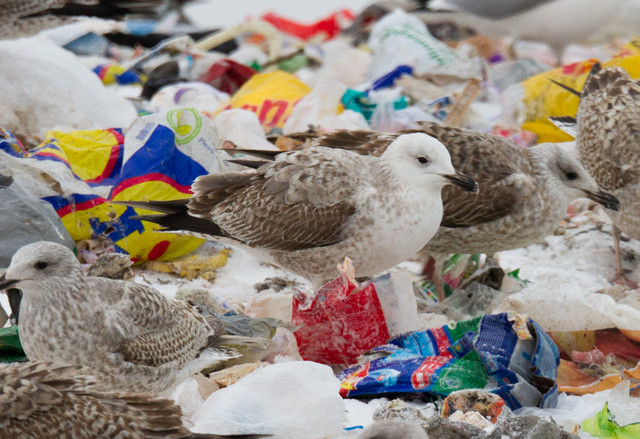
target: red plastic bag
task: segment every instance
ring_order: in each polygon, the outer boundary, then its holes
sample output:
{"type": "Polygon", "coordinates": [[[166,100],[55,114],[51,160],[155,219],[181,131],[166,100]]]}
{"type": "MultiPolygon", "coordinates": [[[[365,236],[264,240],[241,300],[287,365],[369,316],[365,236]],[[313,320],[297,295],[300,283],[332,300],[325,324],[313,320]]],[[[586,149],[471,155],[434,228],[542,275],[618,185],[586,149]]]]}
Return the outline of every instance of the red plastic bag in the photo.
{"type": "Polygon", "coordinates": [[[272,24],[279,30],[283,32],[297,37],[304,40],[312,38],[322,33],[326,34],[328,40],[340,34],[341,30],[353,21],[355,17],[350,10],[344,9],[333,14],[326,18],[309,25],[301,24],[270,12],[260,18],[272,24]]]}
{"type": "Polygon", "coordinates": [[[218,90],[232,95],[257,72],[254,69],[229,59],[223,59],[213,64],[204,75],[201,76],[198,80],[209,84],[218,90]]]}
{"type": "Polygon", "coordinates": [[[314,297],[309,297],[300,292],[294,295],[292,323],[303,326],[294,333],[302,356],[305,360],[334,365],[353,364],[359,355],[371,348],[385,343],[390,337],[382,307],[373,283],[368,284],[365,288],[359,289],[344,274],[323,286],[314,297]]]}

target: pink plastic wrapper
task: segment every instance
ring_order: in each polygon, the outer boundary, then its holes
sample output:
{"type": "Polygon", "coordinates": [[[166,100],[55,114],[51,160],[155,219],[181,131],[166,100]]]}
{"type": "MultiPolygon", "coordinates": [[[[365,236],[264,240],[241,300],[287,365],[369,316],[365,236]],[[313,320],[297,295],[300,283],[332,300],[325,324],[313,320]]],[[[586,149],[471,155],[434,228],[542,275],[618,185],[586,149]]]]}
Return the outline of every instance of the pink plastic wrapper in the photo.
{"type": "Polygon", "coordinates": [[[303,325],[295,333],[301,356],[306,360],[333,365],[353,364],[359,355],[371,348],[385,343],[390,336],[383,310],[374,285],[371,283],[359,290],[346,276],[342,275],[323,286],[313,298],[299,292],[294,296],[292,322],[296,325],[303,325]]]}

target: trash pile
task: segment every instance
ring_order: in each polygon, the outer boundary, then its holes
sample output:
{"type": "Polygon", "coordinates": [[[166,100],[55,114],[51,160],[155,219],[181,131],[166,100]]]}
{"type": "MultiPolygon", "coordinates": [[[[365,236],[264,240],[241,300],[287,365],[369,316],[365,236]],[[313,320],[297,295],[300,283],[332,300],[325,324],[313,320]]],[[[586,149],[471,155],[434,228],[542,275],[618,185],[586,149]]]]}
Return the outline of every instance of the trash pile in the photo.
{"type": "MultiPolygon", "coordinates": [[[[279,438],[369,438],[389,424],[393,431],[418,426],[430,437],[537,437],[630,438],[640,435],[640,302],[638,294],[640,242],[623,237],[621,262],[629,281],[625,286],[609,283],[615,271],[612,221],[602,206],[586,199],[575,200],[552,236],[537,244],[487,255],[447,254],[442,267],[417,257],[369,279],[358,278],[358,255],[345,255],[332,280],[316,289],[306,280],[263,262],[244,249],[169,230],[136,217],[157,213],[122,202],[183,200],[191,196],[194,179],[207,174],[237,173],[270,162],[278,152],[302,149],[321,135],[342,130],[400,131],[421,129],[420,121],[471,129],[505,138],[524,149],[543,142],[574,142],[579,136],[574,123],[580,100],[570,89],[581,91],[595,63],[624,69],[635,80],[640,79],[640,23],[615,36],[595,30],[587,42],[568,41],[563,47],[505,36],[491,36],[454,22],[426,20],[425,10],[379,3],[360,11],[340,10],[309,24],[290,18],[282,9],[216,30],[174,26],[169,34],[132,32],[134,22],[79,20],[29,37],[0,40],[0,55],[11,62],[0,64],[0,222],[0,268],[7,268],[16,250],[35,241],[54,241],[74,250],[87,274],[145,284],[224,323],[224,335],[270,339],[265,349],[239,349],[240,355],[184,380],[171,394],[196,433],[269,434],[279,438]],[[433,270],[441,268],[446,300],[437,303],[433,270]]],[[[27,361],[18,334],[20,291],[14,288],[0,298],[0,363],[27,361]]]]}

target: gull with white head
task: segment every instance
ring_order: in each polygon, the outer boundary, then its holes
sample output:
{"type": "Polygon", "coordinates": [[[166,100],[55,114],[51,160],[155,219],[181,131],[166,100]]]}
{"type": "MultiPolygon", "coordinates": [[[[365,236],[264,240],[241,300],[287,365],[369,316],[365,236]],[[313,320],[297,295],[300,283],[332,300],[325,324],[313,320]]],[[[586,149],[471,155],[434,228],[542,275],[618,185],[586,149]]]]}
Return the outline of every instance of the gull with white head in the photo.
{"type": "MultiPolygon", "coordinates": [[[[443,143],[448,150],[454,167],[476,180],[482,189],[479,194],[471,194],[451,185],[442,190],[444,210],[440,228],[420,253],[423,257],[432,256],[437,260],[433,278],[439,299],[444,299],[443,281],[440,272],[444,260],[451,253],[477,254],[482,253],[491,254],[536,243],[553,233],[565,215],[569,202],[576,198],[587,197],[614,211],[619,208],[620,203],[612,194],[602,191],[580,163],[573,144],[540,144],[526,149],[503,137],[467,129],[457,128],[429,122],[419,122],[420,129],[391,133],[355,130],[342,130],[319,137],[303,134],[295,135],[297,140],[304,140],[301,148],[311,148],[318,144],[333,148],[344,149],[370,156],[385,156],[395,141],[410,132],[428,134],[443,143]]],[[[259,151],[253,156],[261,158],[255,162],[240,160],[236,162],[254,166],[271,158],[265,151],[259,151]]]]}
{"type": "Polygon", "coordinates": [[[354,261],[360,275],[372,275],[390,268],[412,256],[426,244],[438,229],[442,216],[442,188],[449,183],[459,186],[467,191],[478,192],[475,180],[454,170],[447,149],[437,139],[422,133],[399,135],[379,157],[365,156],[349,151],[318,146],[304,150],[282,153],[276,159],[254,170],[210,175],[199,177],[192,186],[193,196],[189,199],[173,201],[125,202],[126,205],[165,213],[157,215],[143,215],[140,219],[157,223],[169,230],[187,231],[247,248],[263,260],[307,278],[318,288],[325,281],[336,276],[336,264],[348,256],[354,261]]]}

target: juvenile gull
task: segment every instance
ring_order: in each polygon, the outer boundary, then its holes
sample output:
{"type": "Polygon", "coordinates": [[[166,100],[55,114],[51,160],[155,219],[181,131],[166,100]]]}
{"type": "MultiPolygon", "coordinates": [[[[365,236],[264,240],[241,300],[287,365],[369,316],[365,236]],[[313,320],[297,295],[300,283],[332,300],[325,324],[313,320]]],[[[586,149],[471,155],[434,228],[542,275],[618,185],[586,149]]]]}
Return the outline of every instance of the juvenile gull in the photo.
{"type": "MultiPolygon", "coordinates": [[[[600,190],[594,181],[571,153],[569,145],[548,143],[524,148],[502,137],[461,128],[455,128],[428,122],[421,122],[419,131],[435,137],[448,148],[454,167],[475,179],[481,189],[479,194],[472,195],[452,187],[443,188],[444,213],[439,230],[421,251],[422,256],[431,255],[436,259],[435,282],[439,299],[444,297],[442,279],[439,275],[444,256],[451,253],[488,254],[530,245],[553,233],[566,213],[569,202],[576,198],[587,197],[613,209],[617,209],[618,203],[614,196],[600,190]]],[[[302,147],[318,144],[351,150],[363,154],[380,156],[396,138],[404,133],[381,133],[370,131],[348,131],[344,130],[316,138],[311,135],[302,147]]],[[[259,151],[260,157],[267,159],[266,152],[259,151]]]]}
{"type": "Polygon", "coordinates": [[[112,390],[159,393],[171,389],[189,376],[220,361],[239,356],[234,349],[220,347],[222,343],[242,344],[250,341],[243,338],[221,335],[224,324],[212,317],[204,318],[192,307],[184,302],[168,299],[151,287],[126,281],[86,276],[72,251],[59,244],[48,242],[37,242],[23,247],[15,253],[8,269],[0,278],[0,290],[12,287],[20,289],[23,295],[18,326],[22,346],[29,360],[48,361],[89,366],[100,379],[99,387],[103,390],[112,390]]]}
{"type": "Polygon", "coordinates": [[[613,193],[620,201],[620,209],[616,212],[610,212],[614,225],[613,230],[617,268],[614,281],[636,287],[635,283],[627,280],[623,273],[619,240],[621,231],[635,239],[640,239],[640,84],[632,79],[623,68],[609,68],[602,70],[600,64],[596,63],[586,81],[581,93],[564,86],[562,86],[580,97],[580,101],[576,121],[578,151],[581,162],[602,188],[613,193]]]}
{"type": "MultiPolygon", "coordinates": [[[[44,362],[29,362],[10,365],[0,365],[0,436],[6,438],[25,438],[56,439],[62,437],[75,438],[116,438],[125,437],[134,439],[151,438],[223,438],[226,436],[193,433],[183,426],[181,409],[171,400],[159,398],[149,394],[102,392],[94,390],[96,379],[87,367],[66,365],[44,362]]],[[[246,435],[236,437],[249,438],[262,436],[246,435]]]]}
{"type": "Polygon", "coordinates": [[[427,11],[416,10],[414,14],[419,17],[427,24],[450,22],[476,29],[479,33],[497,38],[507,36],[519,39],[543,41],[559,49],[570,43],[592,36],[596,31],[618,16],[624,1],[620,0],[603,1],[599,0],[432,0],[427,11]]]}
{"type": "Polygon", "coordinates": [[[32,35],[44,30],[72,22],[81,16],[95,16],[115,19],[123,16],[128,13],[134,13],[150,15],[155,15],[161,9],[164,2],[160,0],[16,0],[0,0],[0,11],[2,11],[2,18],[0,18],[0,38],[14,38],[32,35]]]}
{"type": "Polygon", "coordinates": [[[171,230],[187,230],[246,247],[263,260],[306,277],[317,288],[336,275],[336,264],[347,256],[352,259],[363,276],[372,275],[389,268],[412,256],[425,245],[437,230],[442,216],[442,187],[451,183],[470,191],[477,191],[477,185],[471,178],[455,171],[446,148],[435,139],[420,132],[397,137],[379,157],[365,156],[346,150],[317,147],[282,154],[255,170],[201,176],[193,183],[191,199],[171,202],[125,202],[136,207],[164,212],[164,215],[144,215],[141,219],[157,223],[171,230]]]}

